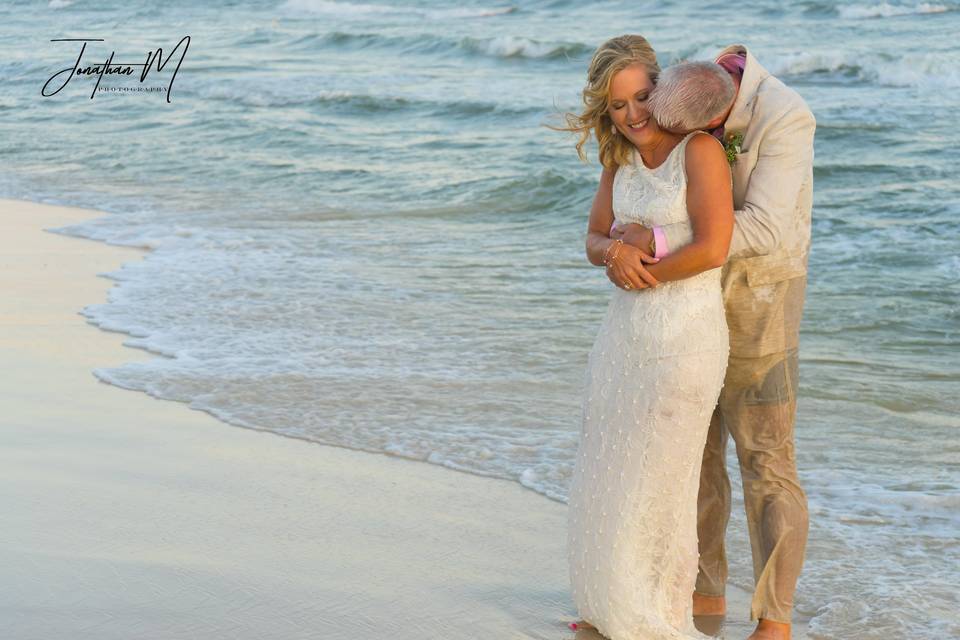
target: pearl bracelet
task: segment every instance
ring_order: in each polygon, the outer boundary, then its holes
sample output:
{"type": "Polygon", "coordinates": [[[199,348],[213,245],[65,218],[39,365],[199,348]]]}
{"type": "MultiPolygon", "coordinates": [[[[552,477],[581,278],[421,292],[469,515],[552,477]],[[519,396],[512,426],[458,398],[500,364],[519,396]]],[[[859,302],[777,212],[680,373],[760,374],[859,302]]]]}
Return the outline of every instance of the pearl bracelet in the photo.
{"type": "Polygon", "coordinates": [[[613,241],[608,247],[605,251],[603,257],[603,262],[605,266],[609,266],[616,258],[619,253],[620,249],[623,244],[622,240],[618,238],[613,241]],[[616,244],[616,249],[613,256],[608,259],[608,255],[610,251],[616,244]]]}

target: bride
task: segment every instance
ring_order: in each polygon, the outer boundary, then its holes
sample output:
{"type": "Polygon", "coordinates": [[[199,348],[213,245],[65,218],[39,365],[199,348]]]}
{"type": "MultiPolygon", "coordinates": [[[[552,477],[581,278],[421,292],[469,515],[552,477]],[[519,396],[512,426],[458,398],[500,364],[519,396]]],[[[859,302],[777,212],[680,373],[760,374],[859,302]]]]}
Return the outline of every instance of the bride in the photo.
{"type": "Polygon", "coordinates": [[[606,266],[610,279],[619,285],[612,293],[585,371],[580,441],[569,491],[567,551],[573,599],[582,620],[612,640],[708,639],[693,627],[692,598],[698,569],[697,506],[700,467],[710,419],[723,382],[728,354],[728,334],[721,294],[720,268],[726,258],[734,224],[730,171],[723,146],[713,136],[695,131],[682,136],[660,128],[646,105],[659,73],[655,53],[643,36],[627,35],[608,40],[594,53],[583,93],[584,112],[567,116],[568,130],[581,133],[577,148],[580,158],[591,133],[596,137],[604,170],[589,220],[586,251],[590,263],[606,266]],[[617,226],[637,222],[649,227],[690,219],[695,240],[659,260],[608,235],[615,218],[617,226]]]}

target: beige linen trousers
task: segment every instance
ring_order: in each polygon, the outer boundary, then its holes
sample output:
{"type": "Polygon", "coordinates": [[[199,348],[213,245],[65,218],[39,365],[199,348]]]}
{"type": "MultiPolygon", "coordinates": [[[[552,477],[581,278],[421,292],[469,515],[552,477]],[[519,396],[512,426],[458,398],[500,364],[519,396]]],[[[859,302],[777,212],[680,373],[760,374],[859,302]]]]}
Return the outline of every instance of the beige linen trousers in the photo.
{"type": "MultiPolygon", "coordinates": [[[[732,166],[735,224],[728,260],[723,270],[723,293],[730,336],[730,355],[724,386],[712,418],[703,459],[698,503],[699,569],[696,592],[706,595],[723,596],[728,573],[724,539],[731,508],[731,490],[724,459],[728,434],[733,436],[741,474],[755,579],[750,618],[790,622],[795,588],[803,564],[808,530],[807,499],[797,477],[794,442],[797,388],[799,326],[804,302],[812,207],[814,117],[802,98],[763,68],[743,45],[732,45],[721,52],[743,52],[747,60],[737,98],[725,125],[726,134],[743,132],[742,150],[732,166]]],[[[693,239],[688,221],[663,227],[668,247],[674,249],[693,239]]]]}

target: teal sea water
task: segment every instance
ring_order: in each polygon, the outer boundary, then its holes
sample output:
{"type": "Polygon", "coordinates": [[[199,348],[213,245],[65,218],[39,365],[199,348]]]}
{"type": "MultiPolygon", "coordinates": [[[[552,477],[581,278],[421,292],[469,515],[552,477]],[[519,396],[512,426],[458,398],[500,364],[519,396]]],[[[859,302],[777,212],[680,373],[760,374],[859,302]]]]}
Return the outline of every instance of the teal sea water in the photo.
{"type": "MultiPolygon", "coordinates": [[[[806,566],[797,594],[797,615],[810,619],[810,638],[960,638],[960,284],[960,48],[960,5],[955,2],[737,2],[602,2],[547,0],[444,3],[435,1],[137,2],[54,0],[0,4],[0,47],[4,89],[0,96],[0,196],[99,208],[112,214],[60,232],[156,251],[110,275],[119,283],[106,303],[85,308],[89,320],[158,355],[151,361],[94,371],[104,381],[205,410],[227,422],[329,444],[413,458],[463,471],[512,479],[551,499],[563,501],[577,443],[581,375],[611,289],[604,275],[583,258],[583,235],[600,165],[579,163],[570,137],[543,127],[577,106],[589,56],[600,41],[628,31],[648,36],[664,65],[686,58],[706,59],[728,43],[745,42],[767,68],[802,93],[817,117],[814,236],[801,356],[798,460],[813,517],[806,566]],[[91,79],[75,79],[52,98],[40,96],[45,79],[76,60],[79,43],[49,42],[55,38],[104,38],[88,45],[85,60],[141,61],[146,50],[171,48],[186,34],[192,40],[170,94],[103,93],[90,100],[91,79]]],[[[740,502],[736,503],[730,530],[731,582],[750,589],[753,575],[740,502]]],[[[129,80],[106,78],[103,86],[130,86],[129,80]]],[[[167,86],[169,72],[145,84],[167,86]]]]}

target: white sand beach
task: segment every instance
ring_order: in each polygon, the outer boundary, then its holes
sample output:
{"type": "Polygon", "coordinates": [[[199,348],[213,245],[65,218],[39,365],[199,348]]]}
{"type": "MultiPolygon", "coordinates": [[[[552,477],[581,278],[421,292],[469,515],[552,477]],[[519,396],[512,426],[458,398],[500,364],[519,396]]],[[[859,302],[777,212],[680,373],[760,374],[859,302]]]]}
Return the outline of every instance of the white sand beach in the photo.
{"type": "MultiPolygon", "coordinates": [[[[104,302],[113,281],[97,276],[146,257],[146,252],[42,231],[104,214],[99,212],[0,199],[0,256],[2,285],[0,339],[3,367],[0,463],[0,563],[0,637],[15,640],[370,638],[574,638],[565,625],[576,618],[569,596],[564,552],[566,507],[507,480],[480,477],[401,458],[337,448],[225,424],[206,413],[99,382],[91,369],[160,356],[122,346],[126,335],[99,330],[78,313],[86,305],[104,302]]],[[[747,594],[731,588],[729,638],[744,638],[749,631],[747,594]]],[[[576,638],[597,637],[581,631],[576,638]]]]}

